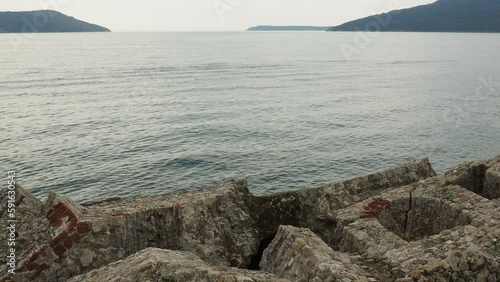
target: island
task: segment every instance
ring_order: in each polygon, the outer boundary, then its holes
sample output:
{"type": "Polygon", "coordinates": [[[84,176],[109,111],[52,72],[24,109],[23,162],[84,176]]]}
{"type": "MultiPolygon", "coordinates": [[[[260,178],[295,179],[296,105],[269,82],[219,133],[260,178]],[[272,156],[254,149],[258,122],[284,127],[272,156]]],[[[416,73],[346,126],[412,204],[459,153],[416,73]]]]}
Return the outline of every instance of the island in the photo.
{"type": "Polygon", "coordinates": [[[108,28],[82,21],[53,10],[41,10],[37,11],[15,12],[0,12],[0,33],[30,33],[65,32],[111,32],[108,28]]]}
{"type": "Polygon", "coordinates": [[[257,25],[259,26],[252,27],[246,30],[249,31],[325,31],[330,27],[320,26],[279,26],[261,25],[257,25]]]}
{"type": "Polygon", "coordinates": [[[439,0],[434,3],[401,10],[394,10],[387,13],[379,14],[348,22],[338,26],[332,27],[327,31],[377,31],[410,32],[500,32],[500,0],[439,0]]]}

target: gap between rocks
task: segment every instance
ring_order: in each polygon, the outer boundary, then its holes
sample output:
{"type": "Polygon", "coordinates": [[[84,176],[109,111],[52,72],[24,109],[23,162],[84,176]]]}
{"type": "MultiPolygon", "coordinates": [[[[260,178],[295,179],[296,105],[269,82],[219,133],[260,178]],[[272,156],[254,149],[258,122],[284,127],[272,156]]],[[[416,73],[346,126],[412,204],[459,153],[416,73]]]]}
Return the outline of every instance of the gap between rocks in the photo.
{"type": "Polygon", "coordinates": [[[407,234],[408,227],[409,213],[411,212],[412,208],[412,202],[413,198],[412,191],[409,192],[410,196],[409,203],[409,208],[406,212],[405,214],[405,218],[403,234],[407,234]]]}
{"type": "Polygon", "coordinates": [[[250,263],[247,267],[248,268],[246,269],[259,271],[260,269],[260,263],[262,259],[264,252],[275,238],[277,234],[276,233],[271,236],[269,236],[260,241],[258,252],[251,258],[251,262],[250,263]]]}

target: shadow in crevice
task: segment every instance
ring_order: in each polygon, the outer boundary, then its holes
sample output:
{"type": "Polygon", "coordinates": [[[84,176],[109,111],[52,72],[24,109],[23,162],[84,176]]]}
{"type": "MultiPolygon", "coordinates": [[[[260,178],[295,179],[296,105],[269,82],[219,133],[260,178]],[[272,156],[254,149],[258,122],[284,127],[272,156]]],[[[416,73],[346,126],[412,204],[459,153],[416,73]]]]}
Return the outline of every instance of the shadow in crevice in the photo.
{"type": "Polygon", "coordinates": [[[449,182],[448,184],[457,185],[462,187],[468,190],[484,197],[489,198],[485,192],[485,184],[486,172],[488,168],[483,164],[472,164],[458,177],[449,182]]]}
{"type": "Polygon", "coordinates": [[[262,240],[261,240],[257,254],[256,254],[251,258],[251,262],[250,263],[247,267],[247,269],[252,270],[260,270],[260,263],[262,259],[263,255],[264,252],[271,243],[272,242],[276,235],[277,234],[273,234],[272,236],[267,237],[262,240]]]}

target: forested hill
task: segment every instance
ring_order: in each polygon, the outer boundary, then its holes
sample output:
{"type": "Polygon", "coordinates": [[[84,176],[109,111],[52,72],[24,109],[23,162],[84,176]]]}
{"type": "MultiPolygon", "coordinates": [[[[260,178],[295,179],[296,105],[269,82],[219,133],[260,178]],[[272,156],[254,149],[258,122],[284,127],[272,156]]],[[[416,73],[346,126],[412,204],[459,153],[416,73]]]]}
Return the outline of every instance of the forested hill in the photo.
{"type": "Polygon", "coordinates": [[[500,0],[440,0],[434,3],[401,10],[395,10],[388,13],[368,17],[348,22],[341,25],[330,28],[329,31],[364,31],[368,30],[375,31],[409,31],[432,32],[500,32],[500,0]]]}
{"type": "Polygon", "coordinates": [[[85,22],[65,15],[59,12],[50,10],[41,10],[39,11],[17,12],[0,12],[0,33],[49,32],[109,32],[110,30],[104,27],[98,25],[85,22]]]}

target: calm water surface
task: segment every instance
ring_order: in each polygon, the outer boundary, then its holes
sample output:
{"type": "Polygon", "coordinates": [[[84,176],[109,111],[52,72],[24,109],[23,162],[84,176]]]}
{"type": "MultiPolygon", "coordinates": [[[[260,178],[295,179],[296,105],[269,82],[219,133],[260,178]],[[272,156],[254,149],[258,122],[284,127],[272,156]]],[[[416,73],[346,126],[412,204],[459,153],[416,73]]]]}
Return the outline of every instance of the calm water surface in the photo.
{"type": "Polygon", "coordinates": [[[83,203],[108,197],[155,194],[198,189],[220,183],[229,178],[248,178],[253,193],[262,194],[316,186],[360,175],[428,155],[437,171],[442,171],[464,160],[488,158],[500,153],[500,34],[386,33],[375,36],[364,46],[354,46],[355,33],[304,32],[242,33],[122,33],[100,34],[37,34],[14,49],[10,35],[0,35],[0,168],[4,171],[15,169],[20,182],[38,196],[44,197],[50,189],[68,195],[83,203]],[[347,45],[357,48],[349,59],[342,51],[347,45]]]}

